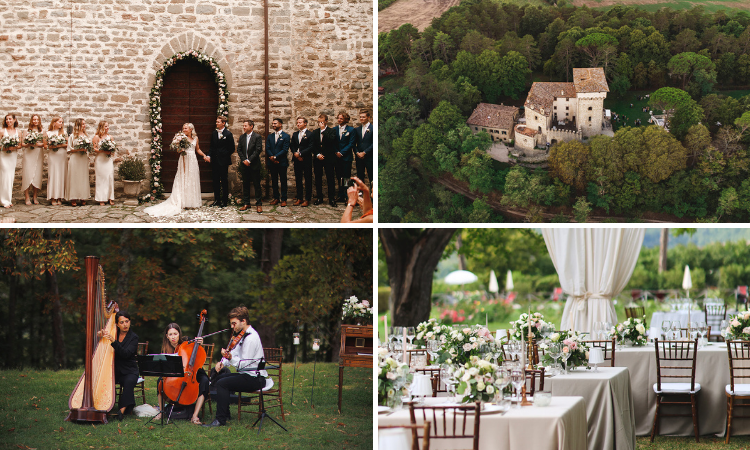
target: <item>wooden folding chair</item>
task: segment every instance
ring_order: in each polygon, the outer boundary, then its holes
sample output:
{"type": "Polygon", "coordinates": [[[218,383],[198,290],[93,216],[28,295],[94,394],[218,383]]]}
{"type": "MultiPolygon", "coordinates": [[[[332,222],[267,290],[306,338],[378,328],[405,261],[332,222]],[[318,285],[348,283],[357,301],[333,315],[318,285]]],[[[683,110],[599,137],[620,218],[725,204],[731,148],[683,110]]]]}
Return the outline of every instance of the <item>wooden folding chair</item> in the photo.
{"type": "Polygon", "coordinates": [[[583,342],[587,343],[591,348],[597,347],[602,349],[605,361],[610,361],[611,367],[615,367],[616,338],[612,338],[611,340],[588,340],[583,342]]]}
{"type": "Polygon", "coordinates": [[[418,425],[430,422],[432,423],[431,439],[473,439],[473,450],[479,450],[480,401],[472,404],[443,406],[417,406],[413,403],[409,403],[410,416],[412,425],[418,425]],[[473,426],[468,425],[468,420],[473,417],[473,426]]]}
{"type": "Polygon", "coordinates": [[[273,387],[263,389],[263,398],[262,403],[259,393],[248,393],[238,392],[238,412],[237,417],[239,422],[242,412],[251,413],[260,415],[265,405],[265,410],[279,406],[282,420],[285,421],[285,416],[283,408],[282,387],[282,376],[283,348],[264,348],[264,358],[266,361],[266,365],[265,369],[274,383],[273,387]],[[242,407],[250,407],[245,409],[242,407]]]}
{"type": "Polygon", "coordinates": [[[727,419],[725,443],[729,443],[730,439],[732,419],[741,418],[750,418],[750,415],[734,415],[734,408],[750,407],[750,403],[741,403],[738,401],[750,400],[750,384],[740,382],[744,379],[750,379],[750,341],[727,341],[728,358],[730,373],[730,384],[726,385],[725,392],[727,400],[727,419]]]}
{"type": "Polygon", "coordinates": [[[426,421],[423,425],[398,425],[378,426],[378,430],[398,429],[409,430],[412,437],[412,443],[411,450],[420,450],[418,431],[422,429],[422,443],[421,450],[429,450],[430,436],[430,422],[426,421]]]}
{"type": "Polygon", "coordinates": [[[656,338],[655,343],[657,382],[653,387],[656,394],[656,410],[651,435],[651,443],[658,432],[660,417],[692,417],[696,442],[699,442],[699,428],[697,406],[697,394],[701,388],[700,384],[695,382],[695,374],[698,339],[691,341],[660,341],[656,338]],[[681,414],[662,414],[660,410],[662,405],[691,405],[691,415],[681,414]],[[678,396],[689,396],[690,401],[664,401],[664,397],[676,397],[678,396]],[[690,382],[663,383],[661,378],[689,379],[690,382]]]}

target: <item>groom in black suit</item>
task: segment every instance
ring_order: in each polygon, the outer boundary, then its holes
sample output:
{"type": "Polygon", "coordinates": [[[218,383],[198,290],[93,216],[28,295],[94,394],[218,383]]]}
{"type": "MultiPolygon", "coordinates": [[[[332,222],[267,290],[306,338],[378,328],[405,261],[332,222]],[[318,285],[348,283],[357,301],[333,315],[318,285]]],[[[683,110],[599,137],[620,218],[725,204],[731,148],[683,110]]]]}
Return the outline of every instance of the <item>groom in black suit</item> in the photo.
{"type": "Polygon", "coordinates": [[[250,208],[250,188],[251,184],[254,186],[256,197],[255,205],[258,213],[262,213],[261,167],[260,155],[262,151],[262,136],[254,131],[254,122],[248,119],[243,122],[243,129],[244,133],[240,136],[238,144],[238,154],[240,158],[240,168],[242,172],[243,186],[243,205],[239,211],[244,211],[250,208]]]}
{"type": "Polygon", "coordinates": [[[227,119],[223,116],[218,116],[216,120],[216,131],[212,133],[208,154],[204,158],[205,161],[211,164],[213,178],[214,200],[212,206],[224,207],[228,206],[229,183],[228,182],[228,168],[231,163],[231,155],[235,150],[235,145],[232,133],[225,127],[227,119]]]}

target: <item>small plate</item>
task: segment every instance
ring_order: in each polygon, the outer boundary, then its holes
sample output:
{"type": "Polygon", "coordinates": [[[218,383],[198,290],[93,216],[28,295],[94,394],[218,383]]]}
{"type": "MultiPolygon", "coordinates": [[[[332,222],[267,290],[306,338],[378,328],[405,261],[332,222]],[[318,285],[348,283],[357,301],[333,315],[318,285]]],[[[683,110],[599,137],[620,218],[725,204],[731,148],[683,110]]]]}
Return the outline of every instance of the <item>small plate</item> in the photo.
{"type": "Polygon", "coordinates": [[[386,406],[379,405],[378,408],[378,414],[385,414],[391,411],[391,408],[390,408],[386,406]]]}
{"type": "Polygon", "coordinates": [[[486,403],[483,408],[480,412],[480,414],[498,414],[503,412],[500,405],[495,405],[486,403]]]}

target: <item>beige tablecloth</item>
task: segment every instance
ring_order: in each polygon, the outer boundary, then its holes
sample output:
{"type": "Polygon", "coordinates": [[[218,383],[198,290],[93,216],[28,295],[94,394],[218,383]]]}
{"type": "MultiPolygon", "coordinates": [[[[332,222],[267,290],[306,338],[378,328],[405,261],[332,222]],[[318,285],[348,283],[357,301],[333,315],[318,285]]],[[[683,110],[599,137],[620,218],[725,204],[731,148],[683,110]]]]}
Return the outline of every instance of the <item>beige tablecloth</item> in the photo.
{"type": "MultiPolygon", "coordinates": [[[[557,397],[553,395],[551,404],[546,407],[529,406],[511,410],[505,414],[482,414],[480,420],[480,448],[488,450],[511,450],[522,449],[545,450],[587,450],[586,406],[582,397],[557,397]]],[[[404,425],[410,423],[408,408],[389,415],[378,415],[378,425],[404,425]]],[[[431,449],[448,449],[471,448],[471,440],[445,439],[437,439],[430,442],[431,449]]],[[[427,398],[428,405],[444,402],[445,398],[427,398]]],[[[473,420],[469,420],[468,426],[473,426],[473,420]]],[[[419,416],[417,421],[421,423],[419,416]]]]}
{"type": "MultiPolygon", "coordinates": [[[[726,423],[726,405],[725,386],[730,383],[728,359],[726,347],[722,344],[713,343],[699,350],[696,361],[696,383],[701,383],[701,390],[698,395],[699,434],[724,434],[726,423]]],[[[616,366],[629,368],[630,374],[634,405],[636,412],[636,435],[641,436],[650,435],[656,408],[656,396],[652,388],[656,381],[656,363],[653,345],[643,347],[617,349],[616,354],[616,366]]],[[[660,435],[693,435],[692,421],[691,417],[665,417],[660,420],[660,435]]],[[[750,419],[732,421],[732,435],[741,434],[750,434],[750,419]]],[[[688,406],[671,410],[678,414],[691,414],[688,406]]]]}
{"type": "Polygon", "coordinates": [[[581,396],[585,399],[588,427],[588,448],[592,450],[612,449],[621,450],[633,450],[635,446],[635,412],[631,391],[631,383],[628,370],[624,368],[600,367],[597,372],[580,368],[570,372],[566,375],[559,375],[545,380],[545,389],[551,389],[553,396],[581,396]]]}

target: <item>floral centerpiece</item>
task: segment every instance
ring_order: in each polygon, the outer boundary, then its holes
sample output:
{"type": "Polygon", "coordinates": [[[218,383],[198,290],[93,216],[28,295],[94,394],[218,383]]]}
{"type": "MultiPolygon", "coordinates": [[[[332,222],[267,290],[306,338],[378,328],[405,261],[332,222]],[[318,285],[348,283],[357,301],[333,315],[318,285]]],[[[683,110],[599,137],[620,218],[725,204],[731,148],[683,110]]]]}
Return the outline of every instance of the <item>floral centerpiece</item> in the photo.
{"type": "Polygon", "coordinates": [[[496,390],[494,386],[495,378],[495,372],[498,366],[476,356],[471,356],[470,360],[465,364],[457,369],[454,374],[459,383],[457,389],[457,394],[463,397],[461,402],[466,403],[480,401],[488,401],[492,399],[496,390]]]}
{"type": "Polygon", "coordinates": [[[750,340],[750,311],[746,312],[740,313],[731,317],[729,324],[726,330],[726,340],[734,339],[745,340],[750,340]]]}
{"type": "Polygon", "coordinates": [[[392,358],[379,354],[378,375],[378,403],[382,405],[388,403],[398,395],[400,397],[404,388],[411,380],[413,376],[409,371],[409,367],[405,364],[401,364],[392,358]]]}
{"type": "Polygon", "coordinates": [[[190,143],[186,135],[182,132],[178,132],[173,139],[170,145],[170,149],[179,153],[182,155],[190,145],[190,143]]]}
{"type": "MultiPolygon", "coordinates": [[[[52,147],[62,145],[67,143],[68,139],[67,134],[53,134],[48,137],[48,146],[52,147]]],[[[59,148],[51,148],[51,150],[55,152],[59,150],[59,148]]]]}
{"type": "MultiPolygon", "coordinates": [[[[549,339],[553,343],[557,343],[562,345],[562,353],[571,355],[566,362],[568,368],[573,367],[584,366],[588,364],[589,349],[588,344],[585,343],[583,335],[576,331],[559,331],[551,335],[549,339]]],[[[553,365],[554,360],[547,351],[543,356],[540,357],[540,362],[545,366],[553,365]]],[[[540,348],[546,349],[548,345],[540,344],[540,348]]]]}
{"type": "Polygon", "coordinates": [[[351,296],[350,298],[345,300],[344,302],[342,314],[342,320],[347,321],[345,320],[353,321],[357,323],[365,323],[370,324],[372,320],[373,314],[369,301],[365,300],[360,302],[356,296],[351,296]]]}
{"type": "Polygon", "coordinates": [[[635,346],[642,346],[647,343],[646,332],[646,322],[645,315],[643,319],[635,318],[629,318],[624,322],[615,326],[610,330],[609,334],[611,337],[615,337],[618,343],[627,343],[627,340],[635,346]]]}
{"type": "Polygon", "coordinates": [[[427,346],[427,341],[432,340],[438,340],[442,345],[445,341],[440,338],[450,332],[450,327],[441,324],[434,318],[416,325],[416,336],[413,342],[416,347],[427,346]]]}
{"type": "Polygon", "coordinates": [[[529,321],[531,325],[531,330],[536,340],[541,340],[542,338],[541,330],[542,326],[547,324],[544,320],[543,314],[536,312],[531,315],[529,320],[529,314],[523,313],[518,320],[510,322],[511,326],[511,332],[510,336],[512,340],[526,340],[528,335],[529,321]]]}
{"type": "Polygon", "coordinates": [[[41,143],[43,141],[44,137],[43,133],[42,133],[38,131],[30,131],[24,138],[23,140],[24,144],[29,144],[33,147],[34,145],[35,147],[37,143],[41,143]]]}
{"type": "Polygon", "coordinates": [[[109,152],[106,157],[110,158],[115,155],[117,150],[117,146],[114,140],[112,140],[109,136],[101,140],[100,144],[99,151],[109,152]]]}
{"type": "Polygon", "coordinates": [[[10,148],[13,147],[17,147],[19,146],[19,142],[17,138],[9,136],[6,136],[0,139],[0,146],[6,153],[10,153],[11,152],[10,148]]]}
{"type": "Polygon", "coordinates": [[[90,153],[94,152],[93,146],[90,139],[86,136],[82,136],[74,140],[73,145],[73,149],[78,150],[83,150],[90,153]]]}
{"type": "Polygon", "coordinates": [[[481,350],[480,346],[488,344],[494,345],[495,342],[490,331],[485,327],[477,325],[460,329],[452,329],[441,335],[441,341],[444,341],[440,351],[441,355],[438,360],[438,363],[447,362],[455,364],[467,364],[472,356],[479,356],[481,350]]]}

